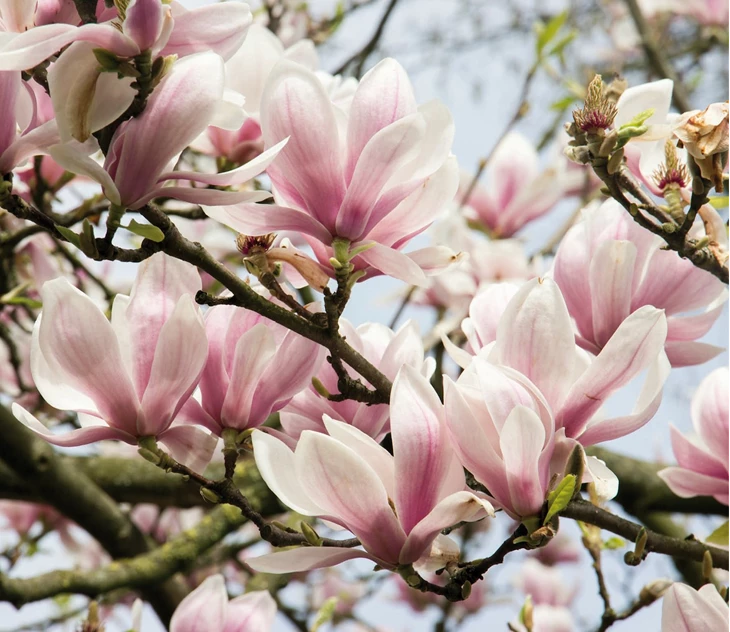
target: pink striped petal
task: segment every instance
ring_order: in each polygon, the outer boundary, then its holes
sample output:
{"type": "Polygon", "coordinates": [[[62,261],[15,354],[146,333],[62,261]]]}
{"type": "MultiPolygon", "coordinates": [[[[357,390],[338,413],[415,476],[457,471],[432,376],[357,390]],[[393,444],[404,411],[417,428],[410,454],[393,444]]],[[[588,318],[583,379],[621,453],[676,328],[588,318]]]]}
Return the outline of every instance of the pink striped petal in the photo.
{"type": "MultiPolygon", "coordinates": [[[[673,424],[670,424],[670,433],[673,452],[679,466],[683,468],[692,470],[698,473],[720,478],[727,477],[727,465],[714,456],[710,450],[705,446],[684,436],[673,424]]],[[[726,437],[721,437],[722,443],[727,443],[726,437]]]]}
{"type": "Polygon", "coordinates": [[[588,421],[610,395],[628,382],[654,361],[663,349],[667,330],[666,319],[663,312],[650,306],[645,306],[632,313],[620,326],[591,365],[574,383],[560,409],[556,414],[557,427],[565,427],[567,436],[575,438],[581,434],[588,421]]]}
{"type": "Polygon", "coordinates": [[[196,472],[203,472],[211,460],[218,443],[218,437],[192,425],[175,425],[166,430],[158,436],[159,441],[168,449],[173,458],[187,466],[196,472]]]}
{"type": "Polygon", "coordinates": [[[217,574],[207,578],[193,591],[182,600],[175,611],[170,622],[170,632],[210,632],[223,629],[228,599],[223,575],[217,574]]]}
{"type": "Polygon", "coordinates": [[[334,566],[348,560],[358,558],[366,558],[378,564],[384,563],[363,550],[357,549],[333,547],[301,547],[301,548],[278,552],[254,558],[247,558],[246,563],[257,572],[277,574],[301,572],[334,566]]]}
{"type": "Polygon", "coordinates": [[[272,630],[277,611],[277,605],[268,590],[260,590],[247,593],[231,600],[228,604],[225,626],[221,632],[268,632],[272,630]]]}
{"type": "Polygon", "coordinates": [[[690,341],[668,341],[665,345],[665,350],[670,362],[673,367],[678,368],[703,364],[716,357],[725,350],[724,348],[700,342],[690,341]]]}
{"type": "Polygon", "coordinates": [[[413,563],[422,556],[442,529],[459,523],[463,521],[470,522],[489,516],[494,518],[494,509],[489,502],[468,491],[459,491],[442,499],[410,532],[401,552],[399,562],[403,564],[413,563]]]}
{"type": "Polygon", "coordinates": [[[445,496],[464,488],[465,482],[462,468],[458,461],[451,445],[444,419],[443,406],[431,385],[414,367],[403,365],[393,383],[390,403],[391,433],[393,444],[396,486],[395,505],[401,525],[407,533],[445,496]]]}
{"type": "Polygon", "coordinates": [[[724,632],[728,627],[728,607],[714,586],[710,584],[697,591],[686,585],[675,582],[663,596],[661,632],[724,632]]]}
{"type": "Polygon", "coordinates": [[[132,435],[118,429],[107,426],[92,426],[78,429],[62,434],[55,434],[50,431],[30,413],[18,404],[12,403],[12,412],[19,421],[51,444],[61,447],[74,447],[106,440],[117,440],[134,445],[137,443],[136,438],[132,435]]]}
{"type": "Polygon", "coordinates": [[[658,472],[659,477],[663,479],[673,493],[680,497],[687,498],[698,496],[713,496],[723,503],[728,505],[728,483],[727,476],[720,478],[697,473],[691,470],[677,467],[669,467],[658,472]]]}
{"type": "Polygon", "coordinates": [[[330,515],[335,516],[356,535],[370,553],[388,562],[396,563],[400,549],[406,537],[391,507],[384,487],[375,471],[359,456],[350,449],[329,436],[305,430],[301,435],[295,455],[296,471],[310,498],[330,515]]]}
{"type": "Polygon", "coordinates": [[[722,367],[715,370],[702,381],[692,400],[691,414],[694,426],[712,453],[725,464],[726,469],[728,464],[728,427],[730,423],[730,416],[728,412],[728,384],[729,372],[727,367],[722,367]]]}

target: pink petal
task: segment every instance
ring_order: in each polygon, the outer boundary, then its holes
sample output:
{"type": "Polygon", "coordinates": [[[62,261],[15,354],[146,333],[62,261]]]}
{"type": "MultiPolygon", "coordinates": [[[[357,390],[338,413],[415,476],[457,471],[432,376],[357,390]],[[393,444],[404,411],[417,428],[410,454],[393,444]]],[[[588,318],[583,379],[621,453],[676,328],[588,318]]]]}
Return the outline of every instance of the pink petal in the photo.
{"type": "Polygon", "coordinates": [[[665,351],[673,367],[678,368],[702,364],[716,357],[726,349],[705,343],[690,341],[670,341],[665,344],[665,351]]]}
{"type": "Polygon", "coordinates": [[[347,168],[346,174],[348,182],[352,179],[358,161],[366,145],[378,132],[398,120],[416,112],[416,103],[412,87],[405,71],[395,59],[388,58],[383,60],[364,75],[359,84],[350,106],[347,142],[348,147],[347,168]]]}
{"type": "Polygon", "coordinates": [[[505,507],[511,513],[523,518],[538,514],[545,499],[548,480],[546,471],[540,472],[539,462],[545,441],[545,429],[539,417],[527,407],[518,406],[508,415],[500,434],[500,444],[511,500],[511,507],[505,507]]]}
{"type": "Polygon", "coordinates": [[[375,471],[360,457],[350,449],[329,436],[305,430],[300,437],[295,456],[297,473],[310,498],[330,515],[335,516],[357,536],[370,553],[388,562],[396,563],[400,549],[405,539],[405,535],[391,507],[384,487],[375,471]]]}
{"type": "Polygon", "coordinates": [[[183,12],[178,11],[174,13],[174,27],[165,47],[161,52],[164,56],[174,54],[180,57],[206,51],[211,51],[227,60],[238,50],[244,40],[248,28],[252,21],[252,16],[248,5],[240,2],[230,2],[206,6],[183,12]]]}
{"type": "Polygon", "coordinates": [[[471,492],[459,491],[442,499],[410,532],[401,552],[399,563],[406,564],[415,562],[428,548],[434,539],[442,529],[459,523],[463,521],[470,522],[489,516],[494,517],[494,510],[491,504],[471,492]]]}
{"type": "Polygon", "coordinates": [[[181,296],[171,316],[161,327],[154,352],[149,379],[141,401],[143,419],[138,424],[138,434],[156,436],[168,427],[181,407],[196,388],[205,364],[207,353],[207,341],[205,330],[199,310],[189,293],[181,296]]]}
{"type": "Polygon", "coordinates": [[[164,5],[156,0],[131,0],[126,9],[126,16],[122,26],[125,34],[135,41],[141,51],[150,50],[160,36],[163,24],[164,5]]]}
{"type": "Polygon", "coordinates": [[[203,472],[211,460],[218,443],[218,437],[207,432],[197,427],[189,425],[176,425],[169,428],[157,437],[169,451],[173,458],[187,466],[196,472],[203,472]]]}
{"type": "Polygon", "coordinates": [[[47,153],[63,168],[73,173],[86,176],[101,184],[105,195],[111,202],[118,205],[121,204],[121,198],[116,185],[111,177],[103,167],[85,153],[72,145],[66,144],[52,146],[47,153]]]}
{"type": "Polygon", "coordinates": [[[540,390],[554,408],[558,406],[571,386],[576,359],[576,349],[570,316],[557,283],[549,279],[536,278],[524,284],[510,301],[500,319],[497,331],[497,342],[492,354],[499,362],[520,372],[531,380],[540,390]]]}
{"type": "Polygon", "coordinates": [[[87,41],[123,57],[131,57],[140,53],[139,49],[133,41],[109,24],[89,24],[79,27],[68,24],[50,24],[32,28],[6,41],[5,45],[0,48],[0,71],[11,70],[23,70],[32,68],[72,42],[79,41],[87,41]]]}
{"type": "MultiPolygon", "coordinates": [[[[683,435],[673,424],[670,424],[670,433],[673,452],[679,466],[699,473],[718,478],[723,478],[727,476],[727,465],[718,459],[709,451],[707,447],[699,445],[683,435]]],[[[721,437],[722,443],[727,443],[726,437],[721,437]]]]}
{"type": "Polygon", "coordinates": [[[443,406],[431,385],[415,368],[404,364],[393,383],[390,406],[391,428],[394,456],[396,488],[395,502],[399,520],[407,534],[418,522],[425,517],[443,497],[464,488],[465,483],[462,469],[452,448],[444,420],[443,406]]]}
{"type": "Polygon", "coordinates": [[[301,211],[286,207],[266,204],[244,204],[230,206],[203,206],[203,210],[208,216],[238,232],[249,235],[259,235],[271,232],[289,231],[298,232],[310,235],[325,244],[331,244],[333,237],[325,227],[310,215],[301,211]]]}
{"type": "Polygon", "coordinates": [[[373,268],[381,273],[411,284],[419,286],[425,286],[427,282],[427,278],[419,266],[412,260],[406,254],[378,243],[376,243],[358,256],[360,259],[373,268]]]}
{"type": "MultiPolygon", "coordinates": [[[[705,587],[698,592],[684,584],[674,583],[664,595],[662,607],[662,621],[661,632],[721,632],[728,628],[728,609],[727,604],[720,605],[715,598],[708,599],[705,587]]],[[[713,585],[708,589],[717,592],[713,585]]]]}
{"type": "Polygon", "coordinates": [[[278,187],[280,182],[285,182],[296,190],[306,204],[306,212],[333,232],[335,220],[345,194],[345,185],[341,162],[339,134],[334,111],[321,83],[314,74],[298,64],[282,60],[272,71],[262,97],[261,125],[267,148],[290,136],[289,142],[269,170],[274,185],[278,187]]]}
{"type": "Polygon", "coordinates": [[[557,427],[565,427],[567,437],[578,437],[588,421],[610,395],[628,382],[655,360],[663,348],[667,330],[666,319],[662,311],[649,306],[645,306],[634,312],[622,323],[597,357],[573,385],[556,415],[557,427]]]}
{"type": "Polygon", "coordinates": [[[730,482],[727,476],[720,478],[709,476],[679,467],[668,467],[656,473],[679,498],[692,498],[696,496],[714,496],[717,501],[726,504],[730,503],[730,482]]]}
{"type": "Polygon", "coordinates": [[[62,277],[45,283],[42,289],[43,313],[37,339],[31,350],[31,361],[42,350],[42,355],[51,370],[56,372],[56,384],[67,385],[85,395],[96,405],[100,416],[110,425],[134,435],[139,402],[123,363],[117,340],[109,322],[96,305],[85,295],[62,277]]]}
{"type": "Polygon", "coordinates": [[[236,344],[231,374],[228,388],[221,411],[221,426],[242,430],[260,425],[266,418],[267,414],[261,418],[252,416],[252,408],[257,385],[263,378],[263,371],[273,362],[277,347],[276,342],[272,334],[264,323],[259,323],[250,330],[242,335],[236,344]]]}
{"type": "Polygon", "coordinates": [[[327,512],[312,501],[296,472],[294,452],[280,440],[262,431],[257,430],[252,433],[253,450],[257,468],[263,479],[274,494],[286,505],[298,513],[307,516],[316,516],[323,515],[327,512]]]}
{"type": "Polygon", "coordinates": [[[247,558],[246,563],[257,572],[277,574],[301,572],[334,566],[348,560],[358,558],[365,558],[379,564],[384,563],[363,550],[357,549],[333,547],[303,547],[295,549],[274,553],[254,558],[247,558]]]}
{"type": "Polygon", "coordinates": [[[277,611],[277,605],[268,590],[259,590],[246,593],[230,601],[227,609],[225,626],[221,632],[271,632],[277,611]]]}
{"type": "Polygon", "coordinates": [[[12,411],[15,417],[28,428],[50,443],[62,447],[74,447],[106,440],[117,440],[134,445],[136,444],[136,438],[130,434],[118,429],[107,426],[92,426],[78,429],[62,434],[56,434],[51,432],[30,413],[18,404],[13,402],[12,411]]]}
{"type": "Polygon", "coordinates": [[[691,414],[694,426],[712,453],[725,464],[726,468],[728,464],[728,430],[730,416],[728,412],[728,383],[729,373],[727,367],[722,367],[715,370],[702,381],[692,400],[691,414]]]}
{"type": "Polygon", "coordinates": [[[593,339],[600,348],[604,345],[631,311],[632,288],[637,254],[637,250],[633,243],[626,241],[612,240],[603,242],[594,253],[590,265],[591,303],[590,307],[593,321],[593,339]]]}
{"type": "Polygon", "coordinates": [[[170,632],[210,632],[223,629],[228,599],[223,575],[217,574],[207,578],[193,591],[182,600],[174,613],[170,622],[170,632]]]}

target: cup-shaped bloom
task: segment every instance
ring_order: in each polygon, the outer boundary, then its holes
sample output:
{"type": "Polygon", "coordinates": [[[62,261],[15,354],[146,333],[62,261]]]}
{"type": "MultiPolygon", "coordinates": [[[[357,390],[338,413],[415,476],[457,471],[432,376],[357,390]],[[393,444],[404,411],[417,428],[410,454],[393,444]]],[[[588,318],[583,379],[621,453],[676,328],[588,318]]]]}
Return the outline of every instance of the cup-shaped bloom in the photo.
{"type": "Polygon", "coordinates": [[[561,243],[555,258],[554,276],[578,329],[577,343],[590,352],[597,353],[605,347],[627,317],[645,306],[652,306],[665,311],[668,327],[665,349],[672,366],[685,366],[703,363],[719,353],[722,349],[696,340],[709,330],[721,313],[727,294],[724,284],[712,275],[672,252],[663,250],[664,240],[640,227],[615,201],[610,200],[593,210],[586,210],[582,221],[571,229],[561,243]]]}
{"type": "Polygon", "coordinates": [[[542,395],[524,376],[509,368],[492,365],[483,357],[476,357],[456,382],[444,377],[444,398],[447,424],[457,453],[461,462],[488,491],[495,504],[505,510],[513,519],[524,519],[539,515],[545,500],[551,476],[551,462],[554,450],[555,424],[549,408],[542,395]]]}
{"type": "Polygon", "coordinates": [[[714,585],[708,583],[697,591],[689,586],[679,583],[674,583],[663,596],[661,632],[723,632],[728,629],[729,615],[728,605],[718,592],[714,585]]]}
{"type": "MultiPolygon", "coordinates": [[[[556,430],[563,429],[567,438],[576,440],[585,446],[620,437],[635,431],[651,419],[661,402],[662,388],[670,368],[663,350],[667,329],[666,319],[662,311],[649,306],[641,307],[622,322],[599,354],[593,358],[577,346],[569,313],[559,287],[553,280],[537,278],[527,282],[514,294],[498,321],[494,342],[486,345],[481,353],[492,363],[514,369],[530,380],[541,392],[554,414],[556,430]],[[640,395],[631,414],[600,420],[595,417],[603,402],[645,369],[649,369],[640,395]]],[[[471,350],[476,351],[483,333],[467,328],[471,350]]],[[[463,366],[467,366],[473,359],[465,350],[457,350],[452,357],[463,366]]],[[[485,326],[483,332],[492,333],[494,328],[485,326]]],[[[486,317],[487,323],[493,323],[493,317],[486,317]]],[[[481,319],[471,316],[472,324],[481,319]]]]}
{"type": "Polygon", "coordinates": [[[130,295],[116,295],[111,322],[91,300],[62,277],[45,283],[41,291],[43,310],[34,328],[31,346],[31,371],[38,390],[52,407],[80,412],[85,427],[65,434],[52,434],[25,409],[16,404],[12,408],[16,417],[51,443],[66,447],[82,445],[106,439],[117,439],[134,445],[142,437],[154,436],[165,444],[175,458],[198,467],[206,465],[215,446],[215,439],[200,429],[173,423],[179,411],[197,386],[206,360],[207,342],[202,318],[193,298],[201,283],[196,268],[159,252],[141,264],[130,295]]]}
{"type": "Polygon", "coordinates": [[[411,239],[426,229],[453,198],[459,181],[455,160],[448,156],[454,132],[451,116],[444,104],[433,101],[418,107],[407,74],[397,62],[386,58],[363,77],[346,112],[334,105],[318,76],[303,66],[283,59],[271,73],[261,100],[261,125],[267,149],[289,138],[289,143],[269,170],[277,205],[208,206],[204,209],[210,216],[247,235],[288,230],[304,233],[322,264],[331,270],[329,262],[335,237],[349,242],[353,247],[370,246],[352,261],[356,268],[372,274],[381,273],[423,285],[426,270],[449,265],[454,254],[446,249],[417,251],[409,256],[400,251],[411,239]]]}
{"type": "Polygon", "coordinates": [[[727,366],[715,370],[702,381],[692,400],[691,415],[694,428],[698,436],[694,437],[683,436],[675,426],[671,425],[671,436],[673,451],[679,466],[662,469],[658,475],[663,479],[674,493],[681,497],[706,496],[713,496],[722,504],[729,504],[728,497],[728,441],[729,416],[728,405],[728,383],[730,376],[727,366]]]}
{"type": "MultiPolygon", "coordinates": [[[[381,324],[368,323],[355,328],[343,318],[340,322],[340,332],[354,348],[391,380],[395,379],[400,367],[407,363],[429,379],[435,368],[435,361],[431,358],[424,358],[423,344],[416,323],[410,320],[396,332],[381,324]]],[[[351,400],[339,402],[329,401],[320,396],[313,386],[297,395],[281,413],[280,417],[283,428],[291,437],[298,439],[303,430],[326,432],[322,419],[323,413],[334,419],[348,423],[378,441],[389,431],[389,406],[385,404],[368,405],[351,400]]],[[[323,363],[316,376],[328,392],[337,393],[338,376],[329,363],[323,363]]]]}
{"type": "Polygon", "coordinates": [[[209,343],[207,361],[200,382],[200,403],[195,399],[190,399],[183,410],[186,421],[203,425],[219,436],[228,427],[239,431],[260,426],[269,415],[280,410],[298,393],[311,384],[311,379],[324,359],[325,348],[248,310],[232,306],[215,306],[206,312],[205,325],[209,343]]]}
{"type": "Polygon", "coordinates": [[[193,591],[182,600],[173,615],[170,624],[170,632],[268,632],[272,629],[277,609],[276,603],[267,590],[246,593],[229,601],[223,576],[217,574],[207,578],[193,591]]]}
{"type": "Polygon", "coordinates": [[[324,417],[329,435],[305,430],[302,434],[294,451],[277,438],[259,431],[253,433],[254,454],[258,468],[267,484],[284,503],[300,514],[321,517],[348,529],[359,538],[365,550],[331,547],[304,547],[247,560],[254,569],[264,572],[291,572],[331,566],[352,558],[365,557],[387,568],[413,563],[430,555],[432,547],[446,549],[437,537],[442,529],[460,522],[477,520],[494,511],[489,503],[466,489],[463,470],[452,448],[445,423],[442,405],[428,381],[413,367],[404,364],[395,381],[391,396],[391,429],[393,444],[392,456],[374,440],[351,425],[324,417]]]}
{"type": "MultiPolygon", "coordinates": [[[[464,206],[464,212],[468,218],[482,226],[492,235],[503,238],[512,236],[525,225],[550,211],[560,199],[573,189],[582,178],[580,173],[567,169],[564,160],[556,161],[556,166],[541,170],[537,151],[530,141],[519,133],[511,132],[494,148],[487,170],[485,187],[478,183],[472,189],[464,206]]],[[[472,184],[474,176],[465,172],[461,177],[461,184],[456,201],[460,205],[472,184]]]]}

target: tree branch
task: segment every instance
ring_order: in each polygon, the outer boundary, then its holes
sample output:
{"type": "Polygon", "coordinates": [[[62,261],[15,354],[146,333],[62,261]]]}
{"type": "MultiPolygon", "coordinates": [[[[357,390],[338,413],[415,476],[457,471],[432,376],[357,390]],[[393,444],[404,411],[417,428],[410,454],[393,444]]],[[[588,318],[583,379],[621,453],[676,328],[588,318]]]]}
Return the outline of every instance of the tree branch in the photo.
{"type": "MultiPolygon", "coordinates": [[[[58,457],[49,444],[22,425],[6,407],[0,405],[0,458],[6,463],[47,503],[88,531],[114,558],[128,557],[149,551],[151,547],[144,535],[122,511],[113,499],[81,472],[71,467],[69,462],[58,457]]],[[[145,595],[163,621],[168,621],[180,601],[188,591],[184,583],[171,580],[163,584],[151,586],[145,595]]]]}
{"type": "Polygon", "coordinates": [[[152,551],[133,558],[116,561],[103,568],[89,571],[55,571],[27,579],[15,578],[0,575],[0,601],[8,601],[17,607],[61,594],[79,594],[94,597],[122,588],[138,589],[153,588],[172,577],[176,573],[184,571],[191,567],[201,555],[247,521],[236,508],[224,505],[216,508],[206,516],[194,527],[185,531],[173,539],[152,551]]]}

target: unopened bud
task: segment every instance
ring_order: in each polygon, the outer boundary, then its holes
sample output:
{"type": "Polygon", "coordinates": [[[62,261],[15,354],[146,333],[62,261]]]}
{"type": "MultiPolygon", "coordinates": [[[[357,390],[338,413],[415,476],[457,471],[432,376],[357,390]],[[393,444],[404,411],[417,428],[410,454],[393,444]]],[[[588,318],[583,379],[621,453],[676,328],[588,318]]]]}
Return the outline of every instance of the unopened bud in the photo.
{"type": "Polygon", "coordinates": [[[221,502],[221,498],[216,493],[209,489],[205,487],[201,487],[200,492],[201,496],[207,501],[212,504],[218,504],[221,502]]]}
{"type": "Polygon", "coordinates": [[[664,594],[674,582],[672,580],[664,578],[660,578],[650,582],[643,587],[640,592],[639,598],[642,603],[648,604],[652,603],[663,596],[664,594]]]}
{"type": "Polygon", "coordinates": [[[312,377],[311,381],[314,388],[318,394],[325,398],[329,398],[331,394],[329,392],[320,380],[316,377],[312,377]]]}
{"type": "Polygon", "coordinates": [[[159,455],[145,448],[140,447],[138,450],[138,454],[143,458],[149,462],[155,465],[160,465],[161,459],[159,455]]]}
{"type": "Polygon", "coordinates": [[[706,550],[703,555],[702,568],[702,573],[703,577],[707,582],[711,581],[713,570],[713,562],[712,555],[710,551],[706,550]]]}
{"type": "Polygon", "coordinates": [[[421,582],[421,578],[417,575],[411,575],[406,578],[406,583],[410,586],[414,588],[419,586],[421,582]]]}
{"type": "Polygon", "coordinates": [[[464,600],[468,599],[471,594],[472,589],[472,585],[471,582],[467,581],[462,585],[461,590],[461,596],[464,600]]]}
{"type": "Polygon", "coordinates": [[[300,527],[301,531],[308,543],[313,546],[317,546],[317,547],[322,545],[322,539],[312,527],[305,521],[300,521],[300,527]]]}

